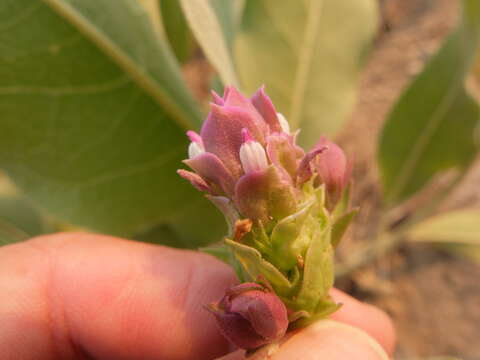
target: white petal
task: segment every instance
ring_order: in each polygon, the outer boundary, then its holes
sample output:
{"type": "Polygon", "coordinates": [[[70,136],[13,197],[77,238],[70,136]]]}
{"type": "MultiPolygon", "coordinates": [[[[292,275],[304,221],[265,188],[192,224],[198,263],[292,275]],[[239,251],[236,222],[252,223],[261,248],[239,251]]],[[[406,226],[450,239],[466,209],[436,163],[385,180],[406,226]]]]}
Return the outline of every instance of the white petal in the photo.
{"type": "Polygon", "coordinates": [[[279,121],[281,127],[284,133],[290,134],[290,127],[288,122],[285,117],[281,113],[277,113],[277,117],[279,121]]]}
{"type": "Polygon", "coordinates": [[[255,141],[249,141],[242,144],[239,154],[241,162],[245,173],[264,169],[268,167],[268,163],[265,151],[261,144],[255,141]]]}
{"type": "Polygon", "coordinates": [[[188,155],[190,159],[191,159],[205,152],[205,151],[202,146],[198,143],[196,142],[191,142],[188,148],[188,155]]]}

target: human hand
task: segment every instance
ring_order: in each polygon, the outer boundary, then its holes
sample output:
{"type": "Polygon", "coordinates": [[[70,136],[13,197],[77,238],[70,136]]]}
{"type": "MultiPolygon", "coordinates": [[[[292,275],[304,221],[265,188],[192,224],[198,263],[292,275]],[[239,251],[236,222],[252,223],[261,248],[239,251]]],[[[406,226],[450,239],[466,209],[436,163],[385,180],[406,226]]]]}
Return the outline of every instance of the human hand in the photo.
{"type": "MultiPolygon", "coordinates": [[[[212,316],[202,306],[223,297],[224,289],[235,284],[235,277],[230,268],[211,257],[197,252],[178,250],[99,235],[80,233],[63,233],[36,238],[29,241],[0,248],[0,360],[95,359],[177,360],[188,359],[212,359],[228,353],[232,348],[217,330],[212,316]]],[[[286,341],[271,360],[291,359],[368,360],[386,359],[382,349],[390,355],[393,351],[395,336],[390,320],[382,311],[362,303],[335,289],[331,296],[345,305],[330,318],[346,325],[330,321],[320,322],[298,332],[286,341]]],[[[243,352],[236,352],[221,358],[230,360],[243,358],[243,352]]]]}

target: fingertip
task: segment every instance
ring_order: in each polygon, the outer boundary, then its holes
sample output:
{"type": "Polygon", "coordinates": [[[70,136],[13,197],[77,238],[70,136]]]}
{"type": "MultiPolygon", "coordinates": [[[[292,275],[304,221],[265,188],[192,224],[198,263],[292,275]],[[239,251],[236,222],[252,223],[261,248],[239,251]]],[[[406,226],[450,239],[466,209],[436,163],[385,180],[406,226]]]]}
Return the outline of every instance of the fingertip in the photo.
{"type": "Polygon", "coordinates": [[[388,360],[389,358],[387,354],[378,342],[360,329],[349,325],[330,320],[322,320],[300,331],[292,336],[279,347],[278,351],[270,358],[273,360],[289,360],[293,359],[312,360],[322,359],[341,360],[388,360]]]}
{"type": "Polygon", "coordinates": [[[395,348],[396,338],[395,328],[391,319],[384,311],[374,306],[361,302],[337,289],[332,289],[331,294],[336,302],[342,303],[342,307],[338,311],[331,315],[331,319],[356,327],[364,331],[378,341],[389,355],[393,354],[395,348]]]}
{"type": "MultiPolygon", "coordinates": [[[[217,330],[214,319],[203,309],[203,305],[221,298],[226,288],[233,285],[236,281],[234,274],[226,265],[208,255],[192,251],[180,250],[90,233],[63,233],[38,237],[9,249],[2,248],[0,255],[11,259],[10,264],[1,263],[7,276],[15,264],[20,275],[28,269],[37,276],[23,281],[37,285],[29,293],[29,297],[44,305],[39,317],[49,319],[43,332],[45,344],[54,337],[61,348],[70,351],[78,349],[92,358],[153,359],[175,359],[212,358],[228,351],[229,345],[217,330]],[[10,256],[17,253],[23,256],[10,256]]],[[[31,312],[21,308],[16,311],[16,320],[31,316],[31,312]]],[[[28,332],[25,342],[31,344],[33,340],[28,332]]],[[[4,281],[11,284],[13,280],[4,276],[4,281]]],[[[15,298],[23,295],[19,292],[11,295],[15,298]]],[[[47,354],[37,354],[38,360],[47,354]]]]}

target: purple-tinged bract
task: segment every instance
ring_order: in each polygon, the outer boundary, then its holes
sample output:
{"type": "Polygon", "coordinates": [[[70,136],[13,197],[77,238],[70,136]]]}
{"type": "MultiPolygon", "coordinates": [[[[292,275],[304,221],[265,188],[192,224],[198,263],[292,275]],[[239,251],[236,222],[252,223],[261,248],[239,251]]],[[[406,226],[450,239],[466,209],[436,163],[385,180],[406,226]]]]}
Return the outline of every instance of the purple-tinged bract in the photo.
{"type": "Polygon", "coordinates": [[[203,181],[184,171],[179,172],[183,177],[192,182],[195,187],[216,196],[225,196],[233,201],[242,217],[268,222],[279,218],[275,214],[285,216],[290,212],[295,212],[302,199],[299,192],[300,187],[312,178],[313,174],[318,174],[318,181],[325,183],[327,189],[336,199],[348,180],[344,170],[346,162],[344,154],[338,146],[323,138],[312,151],[306,154],[295,142],[296,134],[291,134],[290,129],[283,115],[279,114],[262,87],[249,99],[245,97],[233,87],[227,87],[222,98],[213,91],[213,101],[210,112],[199,134],[189,130],[188,135],[191,141],[189,148],[189,159],[184,161],[203,181]],[[326,159],[322,159],[324,153],[329,155],[326,159]]]}
{"type": "Polygon", "coordinates": [[[215,316],[219,330],[229,341],[241,348],[246,349],[254,349],[274,341],[280,339],[284,336],[288,326],[288,320],[286,307],[283,303],[271,290],[264,286],[256,283],[244,283],[228,289],[225,296],[219,302],[208,305],[208,308],[215,316]]]}
{"type": "Polygon", "coordinates": [[[232,87],[227,87],[222,98],[214,92],[209,114],[199,134],[192,131],[187,132],[191,142],[188,149],[188,158],[183,162],[194,171],[178,170],[179,174],[207,196],[223,213],[228,224],[229,232],[221,246],[212,247],[210,253],[229,263],[236,271],[239,279],[245,283],[228,290],[223,299],[208,308],[214,313],[220,330],[231,342],[244,349],[253,349],[282,338],[288,326],[287,309],[291,320],[305,324],[326,316],[339,307],[328,295],[334,280],[333,262],[334,248],[355,211],[348,209],[350,166],[344,153],[339,146],[323,137],[310,151],[306,152],[295,143],[299,130],[292,132],[286,118],[277,111],[262,87],[249,99],[232,87]]]}

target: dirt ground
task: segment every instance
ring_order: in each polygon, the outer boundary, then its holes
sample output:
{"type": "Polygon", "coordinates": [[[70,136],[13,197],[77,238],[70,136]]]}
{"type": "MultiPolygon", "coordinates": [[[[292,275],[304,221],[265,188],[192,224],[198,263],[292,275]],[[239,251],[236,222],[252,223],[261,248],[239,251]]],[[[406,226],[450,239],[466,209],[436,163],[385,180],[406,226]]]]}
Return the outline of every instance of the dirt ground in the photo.
{"type": "MultiPolygon", "coordinates": [[[[348,279],[340,282],[342,287],[356,296],[385,309],[393,318],[398,332],[398,349],[396,359],[409,360],[449,355],[468,360],[480,360],[480,266],[464,259],[456,258],[427,246],[409,245],[373,265],[356,272],[348,279]]],[[[424,63],[439,47],[444,37],[455,25],[459,12],[459,0],[384,0],[383,4],[383,25],[361,82],[359,100],[351,120],[339,138],[343,146],[355,155],[355,203],[360,206],[362,215],[350,235],[351,239],[366,239],[371,226],[378,216],[379,195],[377,169],[373,165],[375,161],[376,144],[370,140],[376,137],[390,108],[409,80],[422,69],[424,63]]],[[[467,177],[441,208],[446,209],[480,205],[480,167],[478,162],[467,177]]]]}
{"type": "MultiPolygon", "coordinates": [[[[400,249],[340,280],[336,285],[358,298],[381,307],[393,318],[398,334],[398,347],[395,360],[447,360],[446,356],[452,356],[467,360],[480,360],[480,266],[471,262],[424,245],[403,245],[400,249]]],[[[338,139],[347,152],[354,155],[355,163],[354,173],[355,189],[353,203],[361,207],[361,213],[340,249],[340,258],[355,249],[358,242],[367,240],[379,215],[380,195],[375,141],[388,112],[404,88],[440,46],[444,38],[455,25],[459,15],[459,0],[380,0],[382,8],[382,25],[361,80],[357,105],[351,117],[338,139]]],[[[467,177],[442,206],[442,210],[472,206],[480,206],[480,164],[478,161],[467,177]]],[[[205,81],[205,74],[212,72],[207,63],[199,59],[184,66],[185,75],[195,93],[201,98],[205,98],[209,84],[205,81]]]]}

